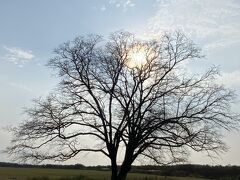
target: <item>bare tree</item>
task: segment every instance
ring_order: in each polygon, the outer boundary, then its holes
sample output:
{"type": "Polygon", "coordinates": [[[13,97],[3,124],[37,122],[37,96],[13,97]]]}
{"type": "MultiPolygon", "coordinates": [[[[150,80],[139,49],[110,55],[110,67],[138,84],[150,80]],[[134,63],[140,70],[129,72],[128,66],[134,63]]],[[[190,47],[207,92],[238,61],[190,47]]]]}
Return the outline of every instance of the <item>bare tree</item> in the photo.
{"type": "Polygon", "coordinates": [[[184,161],[188,148],[197,151],[217,152],[225,150],[225,144],[221,141],[220,129],[224,128],[228,130],[232,129],[237,122],[237,115],[230,112],[230,107],[233,97],[233,93],[216,83],[217,70],[213,67],[202,75],[195,75],[187,73],[181,68],[182,62],[201,58],[200,50],[187,38],[181,33],[165,34],[157,41],[139,41],[132,34],[125,32],[118,32],[111,35],[107,42],[98,36],[79,37],[62,45],[55,51],[56,56],[49,61],[49,66],[58,71],[61,81],[57,90],[44,99],[35,100],[35,107],[27,109],[28,119],[15,129],[11,147],[8,148],[8,152],[23,160],[34,160],[41,161],[49,159],[59,161],[67,160],[82,152],[100,152],[110,158],[112,170],[111,180],[124,180],[131,168],[131,164],[138,158],[144,156],[157,163],[167,163],[184,161]],[[117,162],[120,148],[124,153],[122,164],[118,167],[117,162]],[[88,137],[96,139],[96,144],[86,144],[82,143],[88,137]]]}

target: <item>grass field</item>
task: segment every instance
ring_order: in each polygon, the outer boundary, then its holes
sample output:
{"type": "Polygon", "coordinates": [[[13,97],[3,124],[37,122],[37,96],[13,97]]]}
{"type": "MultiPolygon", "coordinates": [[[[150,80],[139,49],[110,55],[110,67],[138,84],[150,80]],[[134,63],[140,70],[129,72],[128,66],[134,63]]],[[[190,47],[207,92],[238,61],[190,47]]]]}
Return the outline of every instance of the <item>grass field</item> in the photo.
{"type": "MultiPolygon", "coordinates": [[[[14,168],[0,167],[0,180],[108,180],[110,176],[110,172],[106,171],[83,170],[65,169],[61,169],[29,168],[14,168]]],[[[204,180],[199,178],[183,177],[165,177],[154,175],[150,175],[138,173],[130,173],[128,177],[128,180],[204,180]]]]}

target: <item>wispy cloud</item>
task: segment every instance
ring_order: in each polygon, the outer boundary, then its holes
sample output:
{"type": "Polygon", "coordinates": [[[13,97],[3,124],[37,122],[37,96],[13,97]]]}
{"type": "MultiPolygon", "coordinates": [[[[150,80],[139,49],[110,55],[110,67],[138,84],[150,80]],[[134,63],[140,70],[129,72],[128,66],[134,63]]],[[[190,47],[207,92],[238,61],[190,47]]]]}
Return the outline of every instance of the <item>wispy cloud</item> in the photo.
{"type": "Polygon", "coordinates": [[[106,10],[106,6],[104,4],[100,9],[102,10],[100,11],[105,11],[106,10]]]}
{"type": "Polygon", "coordinates": [[[91,6],[92,10],[102,11],[103,12],[111,8],[108,7],[114,8],[112,7],[114,7],[119,9],[123,11],[124,12],[125,12],[131,8],[133,8],[134,7],[136,3],[134,2],[137,0],[107,0],[105,3],[100,6],[91,6]]]}
{"type": "Polygon", "coordinates": [[[3,47],[6,52],[5,55],[2,56],[1,59],[11,62],[19,66],[20,67],[22,67],[26,62],[31,60],[35,57],[32,52],[33,51],[27,50],[23,50],[22,48],[16,47],[9,47],[5,46],[3,47]]]}
{"type": "Polygon", "coordinates": [[[32,92],[32,89],[23,84],[20,83],[10,82],[9,85],[15,88],[17,88],[28,92],[32,92]]]}
{"type": "Polygon", "coordinates": [[[158,9],[153,17],[149,19],[148,29],[145,31],[149,34],[159,34],[165,31],[170,31],[174,30],[179,29],[183,31],[189,36],[193,39],[196,40],[204,45],[204,48],[211,49],[222,47],[233,43],[240,42],[240,1],[232,0],[203,0],[199,1],[193,0],[156,0],[157,5],[158,9]]]}
{"type": "Polygon", "coordinates": [[[218,82],[227,86],[228,87],[236,89],[239,89],[240,87],[240,70],[235,70],[237,71],[227,72],[223,72],[220,77],[219,76],[218,82]]]}
{"type": "Polygon", "coordinates": [[[109,4],[111,4],[118,8],[122,8],[123,11],[127,11],[130,7],[131,8],[135,6],[135,2],[134,1],[136,0],[109,0],[109,4]]]}

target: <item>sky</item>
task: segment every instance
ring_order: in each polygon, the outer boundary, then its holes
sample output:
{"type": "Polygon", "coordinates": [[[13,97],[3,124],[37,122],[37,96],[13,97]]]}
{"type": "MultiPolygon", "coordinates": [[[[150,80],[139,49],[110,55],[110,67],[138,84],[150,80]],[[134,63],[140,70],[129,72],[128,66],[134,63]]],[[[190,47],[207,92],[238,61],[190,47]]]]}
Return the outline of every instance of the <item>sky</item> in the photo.
{"type": "MultiPolygon", "coordinates": [[[[5,130],[7,127],[20,124],[23,119],[23,107],[30,107],[32,103],[32,99],[45,96],[56,87],[58,81],[51,70],[45,65],[53,55],[53,50],[58,47],[61,43],[71,40],[80,35],[83,36],[89,34],[99,34],[107,37],[110,33],[121,30],[132,32],[142,39],[157,38],[164,32],[171,32],[177,30],[181,30],[201,48],[205,57],[200,61],[195,64],[188,65],[192,71],[200,71],[214,65],[219,67],[221,74],[219,81],[229,88],[234,89],[237,95],[236,102],[234,109],[239,112],[240,102],[239,98],[240,92],[240,60],[239,56],[240,44],[240,0],[234,0],[117,0],[43,0],[39,1],[27,0],[0,0],[0,151],[8,146],[12,136],[5,130]]],[[[224,140],[227,144],[229,148],[228,152],[213,160],[201,153],[192,153],[189,159],[189,163],[214,165],[218,164],[225,165],[240,165],[240,158],[239,154],[240,144],[240,131],[224,132],[224,140]]],[[[86,154],[78,157],[68,163],[81,163],[87,165],[110,164],[106,158],[92,154],[86,154]]],[[[11,161],[6,154],[0,153],[0,161],[11,161]]]]}

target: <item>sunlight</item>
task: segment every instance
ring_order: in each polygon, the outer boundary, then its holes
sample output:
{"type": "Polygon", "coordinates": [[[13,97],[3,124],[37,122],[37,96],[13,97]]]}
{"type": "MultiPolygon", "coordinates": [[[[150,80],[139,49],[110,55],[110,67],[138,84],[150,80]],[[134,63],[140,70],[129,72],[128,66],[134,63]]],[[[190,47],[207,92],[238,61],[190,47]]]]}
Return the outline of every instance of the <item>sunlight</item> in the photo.
{"type": "Polygon", "coordinates": [[[138,46],[135,46],[129,50],[128,55],[128,59],[127,66],[130,68],[137,68],[135,67],[139,68],[143,66],[143,65],[147,63],[147,52],[146,47],[145,47],[141,45],[136,45],[138,46]]]}

